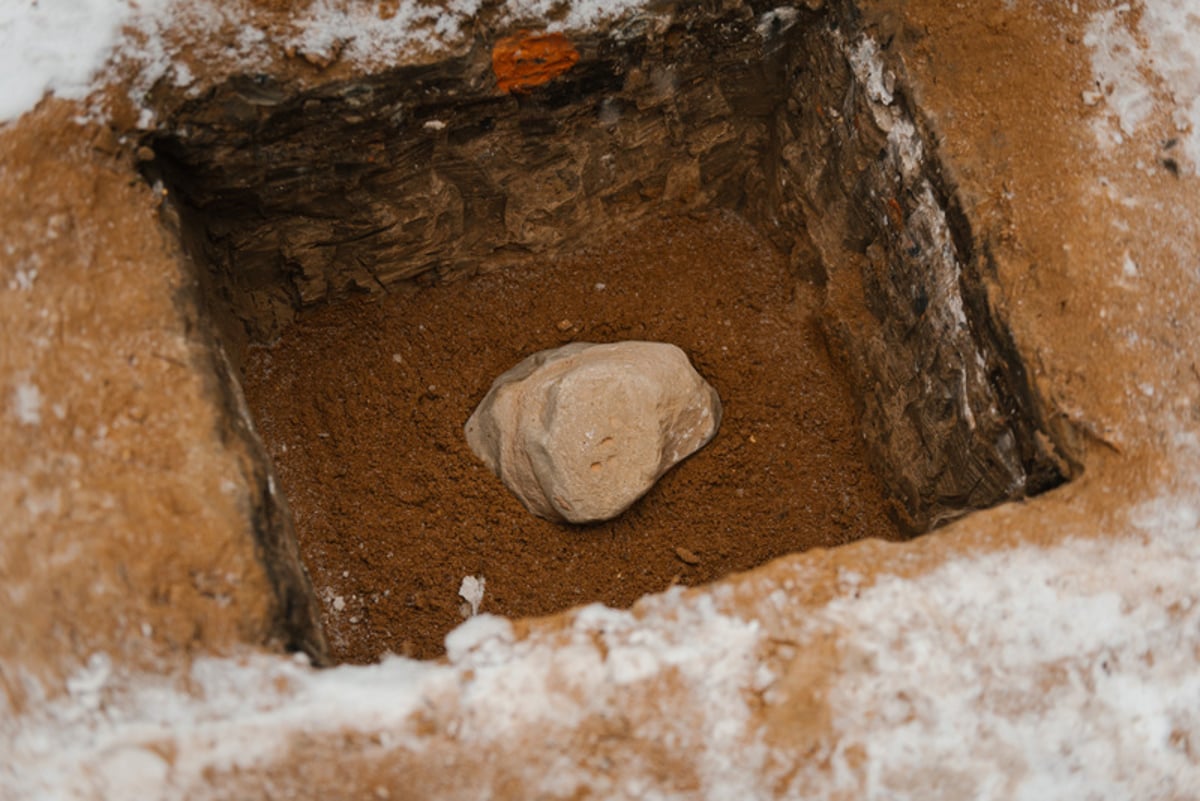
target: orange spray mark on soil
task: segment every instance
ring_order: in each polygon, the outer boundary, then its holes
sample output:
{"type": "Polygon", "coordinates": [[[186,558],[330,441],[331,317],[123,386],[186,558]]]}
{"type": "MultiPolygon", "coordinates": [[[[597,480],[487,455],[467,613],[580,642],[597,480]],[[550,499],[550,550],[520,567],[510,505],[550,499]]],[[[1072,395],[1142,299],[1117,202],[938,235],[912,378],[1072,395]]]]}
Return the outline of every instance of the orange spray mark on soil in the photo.
{"type": "Polygon", "coordinates": [[[531,34],[526,30],[498,40],[493,48],[492,59],[493,68],[500,90],[507,92],[526,92],[535,87],[544,84],[573,67],[580,59],[579,53],[565,36],[557,33],[545,34],[531,34]]]}

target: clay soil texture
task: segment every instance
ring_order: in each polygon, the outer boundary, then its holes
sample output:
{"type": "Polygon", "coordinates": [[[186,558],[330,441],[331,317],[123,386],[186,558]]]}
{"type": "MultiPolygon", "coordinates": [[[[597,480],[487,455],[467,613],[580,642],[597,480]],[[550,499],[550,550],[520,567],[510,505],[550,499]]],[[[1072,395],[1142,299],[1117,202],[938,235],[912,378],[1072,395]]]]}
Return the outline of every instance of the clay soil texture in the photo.
{"type": "Polygon", "coordinates": [[[291,327],[274,347],[251,350],[244,373],[246,394],[292,507],[301,550],[320,600],[335,659],[366,664],[389,652],[424,658],[440,656],[445,635],[470,612],[457,593],[467,575],[487,580],[481,611],[514,617],[539,616],[593,601],[626,608],[644,594],[708,582],[790,553],[869,537],[900,538],[887,514],[883,488],[867,464],[848,387],[829,357],[817,320],[819,291],[789,275],[784,258],[747,223],[727,213],[660,216],[588,241],[568,258],[540,259],[452,283],[416,282],[377,298],[359,298],[313,312],[291,327]],[[679,345],[722,397],[725,415],[715,440],[663,477],[651,492],[614,521],[583,528],[534,518],[470,452],[462,427],[495,378],[532,352],[575,341],[607,342],[652,339],[679,345]]]}

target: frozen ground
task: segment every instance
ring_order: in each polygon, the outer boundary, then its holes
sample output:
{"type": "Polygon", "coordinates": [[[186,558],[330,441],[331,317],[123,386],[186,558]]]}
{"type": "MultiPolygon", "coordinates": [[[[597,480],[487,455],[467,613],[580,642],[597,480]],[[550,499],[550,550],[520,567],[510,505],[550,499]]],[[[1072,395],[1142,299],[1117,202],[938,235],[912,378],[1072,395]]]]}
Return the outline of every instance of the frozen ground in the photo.
{"type": "MultiPolygon", "coordinates": [[[[688,797],[753,798],[787,793],[864,798],[1103,799],[1200,798],[1200,669],[1200,609],[1195,596],[1200,583],[1200,447],[1188,434],[1166,444],[1177,470],[1173,480],[1106,529],[1045,548],[1029,545],[949,562],[913,580],[884,576],[859,589],[847,574],[839,596],[795,626],[789,647],[802,651],[836,632],[844,644],[828,692],[834,737],[811,761],[828,769],[788,774],[779,766],[794,761],[764,737],[746,699],[756,696],[767,709],[782,697],[785,678],[762,666],[771,638],[761,625],[720,611],[720,599],[671,593],[646,601],[643,618],[594,606],[580,610],[567,632],[518,640],[508,622],[483,614],[465,623],[448,641],[449,665],[391,659],[377,666],[315,671],[294,660],[261,656],[196,662],[188,677],[123,676],[102,653],[70,681],[68,694],[20,718],[0,717],[0,791],[13,799],[180,798],[219,796],[209,777],[284,758],[297,730],[317,737],[353,731],[385,736],[389,748],[419,752],[425,747],[413,714],[437,698],[453,706],[458,740],[485,749],[530,730],[568,731],[640,689],[670,684],[673,703],[703,711],[676,723],[666,714],[645,722],[646,735],[705,753],[706,771],[688,797]]],[[[158,36],[183,18],[201,35],[240,15],[237,4],[185,4],[146,0],[137,7],[117,0],[6,0],[0,10],[0,120],[15,120],[47,92],[84,99],[122,58],[142,64],[140,87],[164,75],[184,86],[191,80],[158,36]]],[[[1091,14],[1086,41],[1093,64],[1097,138],[1110,147],[1135,134],[1156,106],[1169,103],[1188,162],[1200,157],[1200,1],[1157,0],[1143,4],[1110,4],[1091,14]]],[[[452,42],[478,3],[461,0],[443,17],[424,4],[404,1],[391,21],[325,1],[298,23],[292,42],[319,50],[335,39],[351,39],[342,56],[370,63],[421,38],[452,42]]],[[[603,765],[576,765],[564,774],[529,768],[528,787],[562,795],[584,785],[603,798],[647,797],[657,778],[649,766],[631,763],[618,786],[603,765]]],[[[571,27],[593,24],[635,3],[578,2],[566,20],[571,27]]],[[[239,52],[283,46],[246,27],[239,52]]],[[[536,15],[548,2],[510,2],[513,16],[536,15]]],[[[40,401],[22,395],[18,414],[36,418],[40,401]]],[[[763,590],[770,603],[787,608],[789,597],[763,590]]]]}
{"type": "MultiPolygon", "coordinates": [[[[247,65],[260,61],[270,52],[292,47],[315,53],[330,51],[336,43],[345,43],[340,57],[367,67],[379,67],[392,55],[419,43],[436,49],[458,42],[469,19],[479,11],[483,0],[401,0],[393,16],[381,20],[373,5],[340,0],[320,0],[295,21],[295,30],[279,40],[269,40],[252,23],[255,14],[242,2],[148,0],[40,0],[36,3],[8,0],[0,5],[0,121],[13,120],[35,105],[46,92],[69,99],[83,99],[110,76],[109,66],[124,59],[141,65],[140,90],[165,77],[185,86],[193,79],[162,40],[164,29],[185,27],[196,40],[217,34],[227,23],[241,29],[233,51],[247,65]]],[[[1200,161],[1200,14],[1199,0],[1153,0],[1144,3],[1110,2],[1091,15],[1085,42],[1090,50],[1096,87],[1086,100],[1104,104],[1117,128],[1101,135],[1118,140],[1131,134],[1145,119],[1154,103],[1164,101],[1176,106],[1175,118],[1191,162],[1200,161]]],[[[573,0],[564,19],[551,27],[577,30],[600,24],[642,7],[646,0],[573,0]]],[[[542,18],[559,3],[549,0],[507,0],[503,12],[516,21],[542,18]]]]}
{"type": "MultiPolygon", "coordinates": [[[[164,77],[182,88],[192,84],[193,74],[163,37],[167,29],[187,30],[194,43],[218,38],[222,60],[253,67],[289,48],[316,56],[337,56],[362,67],[380,67],[393,57],[418,45],[435,51],[461,42],[465,27],[482,6],[481,0],[399,0],[393,15],[381,19],[376,4],[341,0],[317,0],[287,33],[271,39],[255,26],[253,6],[243,1],[123,0],[5,0],[0,5],[0,122],[13,120],[34,106],[47,91],[65,99],[83,99],[112,76],[114,65],[132,62],[138,75],[131,85],[135,99],[164,77]],[[236,32],[232,49],[224,32],[230,25],[236,32]]],[[[642,6],[645,0],[578,0],[569,4],[568,13],[552,29],[578,29],[600,24],[642,6]]],[[[561,4],[548,0],[508,0],[500,14],[518,23],[543,17],[550,8],[561,4]]]]}
{"type": "MultiPolygon", "coordinates": [[[[1083,538],[1045,549],[1028,546],[948,563],[916,580],[885,577],[860,590],[853,574],[842,576],[843,596],[816,612],[793,631],[790,647],[801,651],[834,632],[847,644],[829,696],[835,737],[824,755],[833,771],[794,776],[790,789],[798,798],[816,788],[857,798],[1108,799],[1190,798],[1200,792],[1200,768],[1191,751],[1200,738],[1200,608],[1194,597],[1200,582],[1200,487],[1194,481],[1135,508],[1127,535],[1111,543],[1083,538]]],[[[348,731],[385,735],[390,748],[420,753],[426,748],[413,715],[434,701],[457,723],[458,744],[485,750],[537,730],[568,731],[669,678],[677,693],[672,704],[695,704],[704,722],[647,721],[654,739],[670,738],[704,756],[703,796],[718,798],[766,798],[779,777],[772,767],[788,760],[759,737],[744,699],[758,693],[767,706],[780,701],[780,679],[760,659],[768,637],[760,625],[719,612],[712,598],[673,592],[648,601],[645,618],[596,606],[580,609],[565,634],[517,641],[507,620],[486,615],[473,618],[448,637],[448,666],[392,658],[374,666],[312,671],[300,661],[258,656],[240,660],[200,660],[192,669],[189,686],[162,677],[116,677],[103,653],[71,680],[69,696],[45,705],[23,720],[0,723],[0,750],[11,758],[0,777],[15,799],[200,798],[215,794],[208,777],[285,759],[295,733],[334,740],[348,731]]],[[[553,793],[565,780],[612,798],[639,797],[602,770],[583,765],[549,776],[533,763],[525,786],[553,793]]],[[[790,603],[783,592],[763,592],[782,609],[790,603]]],[[[1190,440],[1182,450],[1194,461],[1200,452],[1190,440]]],[[[801,571],[779,585],[806,579],[801,571]]]]}

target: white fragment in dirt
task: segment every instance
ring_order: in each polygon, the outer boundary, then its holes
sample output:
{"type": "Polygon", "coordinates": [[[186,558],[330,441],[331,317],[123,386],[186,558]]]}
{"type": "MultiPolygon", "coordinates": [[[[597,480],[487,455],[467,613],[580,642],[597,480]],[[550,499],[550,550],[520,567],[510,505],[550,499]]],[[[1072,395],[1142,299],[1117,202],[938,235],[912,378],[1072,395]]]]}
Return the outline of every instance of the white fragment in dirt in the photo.
{"type": "Polygon", "coordinates": [[[760,37],[766,40],[779,35],[790,29],[796,22],[799,16],[798,10],[792,7],[782,6],[761,14],[756,29],[760,37]]]}
{"type": "Polygon", "coordinates": [[[26,267],[18,267],[15,272],[13,278],[9,283],[10,290],[22,291],[26,292],[31,291],[38,276],[39,271],[36,266],[30,266],[26,267]]]}
{"type": "Polygon", "coordinates": [[[335,612],[342,612],[346,606],[345,600],[343,596],[338,595],[333,598],[331,605],[335,612]]]}
{"type": "Polygon", "coordinates": [[[423,128],[432,131],[440,131],[445,129],[447,125],[444,121],[438,120],[429,120],[423,123],[423,128]]]}
{"type": "Polygon", "coordinates": [[[914,125],[910,120],[898,116],[888,132],[888,140],[889,150],[899,165],[903,176],[910,179],[917,174],[924,160],[923,145],[914,125]]]}
{"type": "MultiPolygon", "coordinates": [[[[894,75],[884,64],[878,44],[869,37],[864,37],[850,48],[838,33],[835,38],[868,98],[873,119],[882,131],[887,132],[889,153],[904,177],[911,180],[915,178],[924,160],[924,152],[921,138],[914,124],[894,102],[894,75]]],[[[830,108],[829,113],[835,117],[834,110],[830,108]]]]}
{"type": "Polygon", "coordinates": [[[173,82],[176,87],[186,87],[192,84],[196,80],[189,66],[181,63],[174,65],[173,73],[173,82]]]}
{"type": "Polygon", "coordinates": [[[42,396],[38,386],[26,381],[17,385],[14,390],[12,400],[13,413],[19,422],[24,425],[35,426],[41,424],[41,416],[42,396]]]}
{"type": "Polygon", "coordinates": [[[1136,278],[1139,274],[1139,270],[1137,264],[1131,257],[1127,251],[1123,258],[1122,275],[1127,278],[1136,278]]]}
{"type": "Polygon", "coordinates": [[[868,98],[874,102],[889,106],[894,101],[894,74],[886,69],[879,51],[878,44],[871,37],[863,37],[848,53],[849,62],[855,74],[865,89],[868,98]]]}
{"type": "Polygon", "coordinates": [[[479,610],[483,600],[487,580],[483,577],[465,576],[462,581],[458,593],[465,603],[468,614],[463,616],[475,616],[479,614],[479,610]]]}

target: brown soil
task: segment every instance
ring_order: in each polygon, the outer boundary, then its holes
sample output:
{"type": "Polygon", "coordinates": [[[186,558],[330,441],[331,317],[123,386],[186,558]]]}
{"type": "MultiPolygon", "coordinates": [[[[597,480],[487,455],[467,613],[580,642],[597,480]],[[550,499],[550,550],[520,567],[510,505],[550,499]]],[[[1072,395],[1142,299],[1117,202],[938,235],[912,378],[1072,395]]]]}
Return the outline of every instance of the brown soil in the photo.
{"type": "Polygon", "coordinates": [[[837,545],[866,537],[899,538],[886,514],[882,487],[866,464],[848,389],[831,362],[816,321],[818,292],[789,275],[783,258],[746,223],[731,215],[657,218],[611,235],[552,265],[533,258],[521,266],[449,284],[407,287],[377,302],[366,298],[323,309],[294,325],[274,348],[253,350],[246,366],[245,391],[292,505],[302,551],[325,606],[325,621],[335,659],[367,663],[390,651],[429,659],[442,653],[444,635],[463,620],[458,590],[465,575],[486,577],[485,611],[517,617],[541,615],[595,600],[621,608],[674,584],[697,585],[802,549],[837,545]],[[586,528],[551,523],[532,516],[468,450],[461,428],[495,377],[534,351],[574,341],[602,341],[659,340],[678,344],[724,399],[725,418],[714,442],[666,475],[648,496],[615,521],[586,528]]]}

